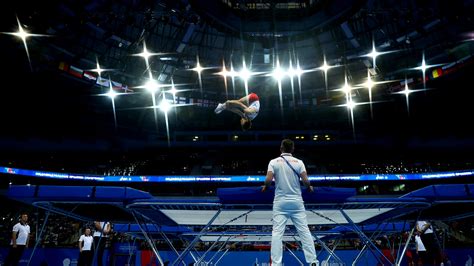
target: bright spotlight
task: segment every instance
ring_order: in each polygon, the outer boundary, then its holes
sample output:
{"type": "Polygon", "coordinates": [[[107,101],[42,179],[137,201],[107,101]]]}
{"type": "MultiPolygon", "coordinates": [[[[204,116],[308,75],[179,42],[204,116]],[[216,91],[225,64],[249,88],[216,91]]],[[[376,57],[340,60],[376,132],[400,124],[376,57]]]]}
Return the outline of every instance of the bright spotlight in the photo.
{"type": "Polygon", "coordinates": [[[230,76],[230,72],[228,71],[227,70],[224,63],[223,62],[223,66],[221,71],[216,74],[220,75],[225,78],[229,76],[230,76]]]}
{"type": "Polygon", "coordinates": [[[304,72],[301,68],[299,64],[299,61],[296,68],[294,71],[294,72],[298,78],[300,78],[304,72]]]}
{"type": "Polygon", "coordinates": [[[232,78],[234,78],[239,75],[238,74],[237,72],[233,70],[233,69],[232,67],[231,71],[228,72],[228,75],[232,78]]]}
{"type": "Polygon", "coordinates": [[[369,89],[369,90],[373,88],[375,84],[373,80],[370,78],[370,74],[369,73],[368,80],[362,84],[362,86],[369,89]]]}
{"type": "Polygon", "coordinates": [[[328,70],[332,68],[333,66],[327,64],[326,58],[324,56],[324,60],[323,63],[318,69],[322,71],[326,74],[327,74],[328,70]]]}
{"type": "Polygon", "coordinates": [[[162,100],[159,105],[160,106],[158,106],[161,111],[165,113],[167,113],[172,107],[172,105],[166,100],[162,100]]]}
{"type": "Polygon", "coordinates": [[[105,70],[101,68],[99,63],[97,60],[96,65],[96,69],[92,69],[91,71],[96,72],[100,77],[101,75],[101,73],[105,71],[105,70]]]}
{"type": "Polygon", "coordinates": [[[375,68],[376,68],[376,61],[377,57],[382,55],[392,53],[397,52],[397,50],[387,51],[382,51],[384,52],[377,51],[376,46],[375,48],[375,43],[376,42],[372,41],[372,48],[371,52],[368,53],[361,56],[368,57],[372,58],[372,67],[375,68]]]}
{"type": "Polygon", "coordinates": [[[149,58],[152,56],[161,55],[158,53],[153,53],[148,50],[146,46],[146,44],[144,41],[143,46],[143,52],[136,54],[135,55],[135,56],[139,56],[144,58],[147,63],[148,63],[149,58]]]}
{"type": "Polygon", "coordinates": [[[382,53],[377,51],[374,45],[373,44],[372,50],[371,52],[365,55],[365,56],[373,58],[374,61],[378,56],[382,54],[382,53]]]}
{"type": "Polygon", "coordinates": [[[235,71],[232,62],[231,64],[231,68],[229,72],[228,71],[228,75],[232,78],[234,78],[238,76],[238,72],[235,71]]]}
{"type": "Polygon", "coordinates": [[[108,92],[103,95],[110,97],[112,99],[113,99],[119,94],[116,92],[111,88],[110,88],[109,92],[108,92]]]}
{"type": "Polygon", "coordinates": [[[277,61],[277,65],[276,67],[273,71],[272,74],[273,78],[275,78],[277,80],[281,80],[285,76],[285,72],[280,66],[278,62],[277,61]]]}
{"type": "Polygon", "coordinates": [[[296,75],[296,71],[290,64],[290,67],[289,67],[287,72],[285,73],[291,78],[292,78],[296,76],[297,74],[296,75]]]}
{"type": "Polygon", "coordinates": [[[364,56],[373,58],[372,59],[372,67],[375,68],[376,68],[376,61],[377,57],[384,54],[391,53],[391,51],[385,52],[381,52],[377,51],[376,46],[375,48],[375,43],[376,42],[372,41],[372,51],[369,53],[364,55],[364,56]]]}
{"type": "Polygon", "coordinates": [[[297,66],[295,69],[291,64],[291,62],[290,61],[290,65],[287,72],[286,73],[290,78],[294,78],[296,76],[298,78],[300,78],[304,72],[301,68],[298,61],[297,66]]]}
{"type": "Polygon", "coordinates": [[[424,52],[422,56],[422,61],[420,66],[413,68],[416,70],[421,70],[423,73],[424,76],[426,71],[429,67],[433,67],[431,66],[426,65],[425,57],[424,52]]]}
{"type": "Polygon", "coordinates": [[[342,91],[346,94],[347,94],[351,93],[352,89],[352,88],[347,82],[347,80],[344,85],[341,89],[341,91],[342,91]]]}
{"type": "Polygon", "coordinates": [[[352,101],[354,100],[349,100],[346,105],[347,105],[347,109],[348,108],[352,110],[353,110],[356,105],[356,102],[352,101]]]}
{"type": "Polygon", "coordinates": [[[11,34],[18,37],[24,42],[26,42],[26,39],[31,36],[33,36],[33,35],[24,30],[22,26],[19,23],[19,30],[16,32],[11,34]]]}
{"type": "Polygon", "coordinates": [[[192,70],[198,72],[196,73],[201,74],[201,72],[205,69],[200,65],[199,60],[196,65],[196,67],[192,68],[192,70]]]}
{"type": "Polygon", "coordinates": [[[412,92],[413,94],[414,90],[411,90],[409,89],[407,81],[405,81],[405,88],[404,90],[400,92],[400,94],[404,94],[407,98],[412,92]]]}
{"type": "Polygon", "coordinates": [[[167,92],[171,93],[174,97],[178,91],[174,86],[167,92]]]}
{"type": "Polygon", "coordinates": [[[157,81],[153,79],[149,79],[151,80],[147,81],[143,87],[148,91],[151,93],[156,93],[154,92],[158,91],[159,87],[160,87],[157,81]]]}
{"type": "Polygon", "coordinates": [[[31,68],[31,62],[28,48],[27,43],[27,39],[31,37],[42,37],[47,36],[49,35],[34,34],[30,33],[27,31],[25,31],[20,22],[18,18],[17,19],[18,27],[18,31],[16,32],[0,32],[0,33],[5,34],[12,35],[18,37],[23,43],[27,56],[30,66],[31,68]]]}
{"type": "Polygon", "coordinates": [[[241,78],[245,81],[246,81],[250,78],[252,74],[251,71],[244,66],[238,74],[240,78],[241,78]]]}
{"type": "Polygon", "coordinates": [[[372,80],[371,75],[369,70],[367,70],[367,80],[364,84],[363,82],[363,86],[367,88],[369,93],[369,98],[370,108],[371,118],[373,118],[373,114],[372,99],[372,89],[376,83],[372,80]]]}

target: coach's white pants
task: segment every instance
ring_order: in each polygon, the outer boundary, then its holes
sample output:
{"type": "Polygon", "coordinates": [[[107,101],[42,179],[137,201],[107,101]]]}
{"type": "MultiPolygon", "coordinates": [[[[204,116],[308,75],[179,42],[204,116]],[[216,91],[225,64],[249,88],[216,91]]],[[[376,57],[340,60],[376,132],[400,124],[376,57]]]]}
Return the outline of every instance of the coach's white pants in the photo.
{"type": "Polygon", "coordinates": [[[273,210],[273,226],[272,235],[271,252],[272,266],[278,266],[282,265],[282,241],[288,219],[291,219],[298,233],[303,249],[306,262],[310,264],[317,261],[314,243],[308,227],[305,209],[303,201],[295,200],[288,201],[282,200],[280,201],[274,201],[273,210]]]}

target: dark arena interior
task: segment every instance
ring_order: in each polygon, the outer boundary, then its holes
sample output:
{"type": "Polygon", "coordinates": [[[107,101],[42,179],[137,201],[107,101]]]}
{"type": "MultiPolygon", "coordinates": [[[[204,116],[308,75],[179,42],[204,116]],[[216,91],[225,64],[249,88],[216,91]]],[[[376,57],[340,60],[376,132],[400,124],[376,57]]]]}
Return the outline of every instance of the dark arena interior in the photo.
{"type": "Polygon", "coordinates": [[[473,266],[474,254],[474,85],[474,0],[272,0],[70,0],[30,1],[3,1],[0,7],[0,56],[2,89],[0,103],[0,265],[65,266],[90,265],[224,265],[228,266],[309,265],[402,265],[473,266]],[[302,190],[304,226],[275,207],[301,201],[288,199],[286,181],[294,191],[302,190]],[[279,216],[289,219],[278,239],[279,216]],[[286,139],[294,141],[294,152],[285,149],[286,139]],[[274,180],[268,187],[264,185],[269,176],[274,180]],[[309,245],[302,230],[308,228],[309,245]]]}

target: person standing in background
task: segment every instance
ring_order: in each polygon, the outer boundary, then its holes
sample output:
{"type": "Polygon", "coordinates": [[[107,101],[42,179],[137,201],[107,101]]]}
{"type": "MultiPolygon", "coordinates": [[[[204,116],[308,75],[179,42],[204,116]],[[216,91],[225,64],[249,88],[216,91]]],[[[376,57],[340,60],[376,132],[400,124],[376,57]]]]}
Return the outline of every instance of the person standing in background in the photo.
{"type": "Polygon", "coordinates": [[[22,213],[20,217],[19,222],[13,226],[11,241],[11,248],[9,253],[5,261],[5,266],[17,266],[21,258],[26,247],[28,247],[29,240],[30,234],[30,226],[27,224],[28,220],[28,214],[22,213]]]}
{"type": "Polygon", "coordinates": [[[103,222],[95,221],[94,223],[95,231],[93,235],[94,240],[94,244],[96,255],[97,265],[99,266],[103,266],[104,252],[104,250],[106,246],[106,242],[109,234],[111,230],[111,226],[109,222],[103,222]]]}
{"type": "Polygon", "coordinates": [[[428,265],[439,265],[441,262],[441,251],[431,223],[424,221],[417,221],[416,225],[416,229],[419,234],[422,241],[426,250],[426,261],[422,262],[428,265]]]}
{"type": "Polygon", "coordinates": [[[427,257],[426,251],[427,251],[421,239],[420,234],[419,232],[416,232],[415,235],[416,251],[418,256],[417,265],[425,265],[425,262],[428,262],[427,257]]]}
{"type": "Polygon", "coordinates": [[[93,238],[91,234],[91,230],[90,228],[86,228],[84,234],[80,236],[79,241],[79,249],[80,253],[78,262],[78,266],[92,266],[93,254],[93,248],[92,250],[93,242],[93,238]]]}

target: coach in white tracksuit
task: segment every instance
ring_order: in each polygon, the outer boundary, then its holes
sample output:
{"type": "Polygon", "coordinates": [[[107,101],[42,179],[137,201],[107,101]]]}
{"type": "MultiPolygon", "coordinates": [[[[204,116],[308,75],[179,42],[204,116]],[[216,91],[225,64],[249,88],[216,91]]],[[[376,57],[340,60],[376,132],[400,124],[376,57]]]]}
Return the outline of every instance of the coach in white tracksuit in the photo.
{"type": "Polygon", "coordinates": [[[309,191],[313,192],[313,188],[309,182],[304,164],[302,161],[292,156],[294,145],[293,141],[286,139],[282,141],[280,149],[282,153],[281,156],[270,161],[264,186],[262,192],[270,185],[273,179],[275,180],[275,195],[273,205],[273,224],[271,250],[272,265],[277,266],[282,265],[282,241],[288,219],[291,219],[296,228],[302,244],[306,262],[312,265],[317,265],[317,259],[313,239],[308,227],[304,203],[301,195],[300,178],[309,191]]]}

